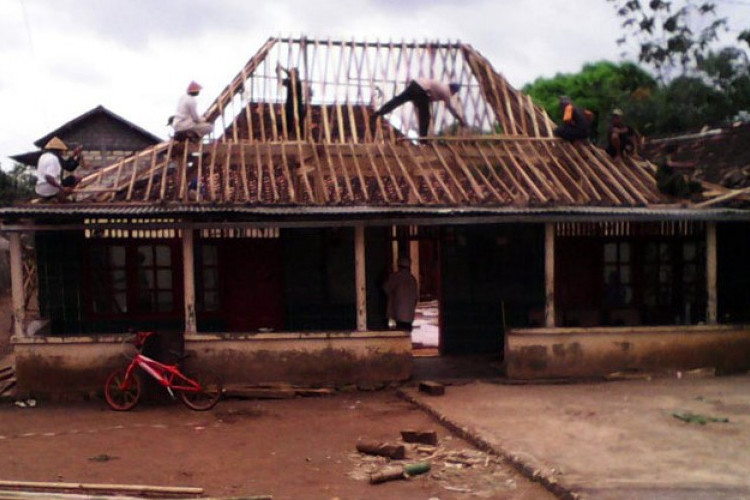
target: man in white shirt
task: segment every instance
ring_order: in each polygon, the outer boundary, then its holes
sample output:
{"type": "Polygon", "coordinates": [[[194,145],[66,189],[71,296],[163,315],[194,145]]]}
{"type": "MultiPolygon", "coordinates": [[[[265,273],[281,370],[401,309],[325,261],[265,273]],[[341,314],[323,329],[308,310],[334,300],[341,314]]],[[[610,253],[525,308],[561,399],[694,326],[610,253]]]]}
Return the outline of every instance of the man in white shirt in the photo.
{"type": "Polygon", "coordinates": [[[465,126],[465,119],[452,103],[453,96],[460,90],[460,84],[454,82],[447,84],[433,79],[419,78],[410,81],[405,90],[386,103],[373,114],[375,118],[386,114],[407,102],[412,102],[418,112],[419,136],[424,137],[428,135],[431,117],[430,102],[443,101],[448,110],[462,126],[465,126]]]}
{"type": "Polygon", "coordinates": [[[74,187],[80,179],[72,175],[62,178],[63,170],[71,172],[77,168],[82,158],[82,147],[76,148],[70,158],[64,160],[62,153],[68,150],[67,145],[57,137],[53,137],[45,146],[43,154],[39,158],[36,171],[37,180],[34,191],[42,198],[49,199],[56,197],[63,197],[71,193],[74,187]]]}
{"type": "Polygon", "coordinates": [[[417,281],[410,271],[411,261],[408,257],[402,256],[397,261],[398,267],[398,271],[390,275],[384,284],[383,288],[387,295],[388,300],[387,305],[387,312],[388,318],[394,320],[397,329],[411,331],[415,315],[416,307],[419,296],[417,281]]]}
{"type": "Polygon", "coordinates": [[[205,135],[212,131],[213,125],[205,121],[197,112],[197,97],[203,87],[194,81],[189,84],[186,94],[181,96],[178,102],[176,113],[173,118],[172,124],[176,133],[176,138],[180,135],[187,138],[198,140],[205,135]]]}

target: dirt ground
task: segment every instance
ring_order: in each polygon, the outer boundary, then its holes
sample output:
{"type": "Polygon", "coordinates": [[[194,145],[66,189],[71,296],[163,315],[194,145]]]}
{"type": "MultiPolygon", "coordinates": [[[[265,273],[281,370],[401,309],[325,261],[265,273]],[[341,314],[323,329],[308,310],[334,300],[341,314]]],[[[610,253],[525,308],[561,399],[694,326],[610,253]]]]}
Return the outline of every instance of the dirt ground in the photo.
{"type": "Polygon", "coordinates": [[[338,393],[332,396],[283,400],[224,400],[210,412],[194,412],[177,403],[150,403],[125,413],[110,411],[103,401],[68,404],[39,403],[35,408],[18,408],[7,402],[0,406],[0,480],[136,484],[202,487],[210,496],[272,495],[274,499],[437,499],[442,500],[476,498],[495,499],[550,499],[555,498],[538,483],[530,482],[498,457],[487,455],[454,436],[416,406],[397,397],[393,389],[374,392],[338,393]],[[406,463],[424,460],[431,462],[431,472],[412,478],[375,485],[369,484],[369,473],[386,465],[386,459],[360,454],[355,449],[359,438],[399,443],[401,430],[437,430],[439,441],[437,449],[419,452],[414,445],[407,445],[406,463]]]}

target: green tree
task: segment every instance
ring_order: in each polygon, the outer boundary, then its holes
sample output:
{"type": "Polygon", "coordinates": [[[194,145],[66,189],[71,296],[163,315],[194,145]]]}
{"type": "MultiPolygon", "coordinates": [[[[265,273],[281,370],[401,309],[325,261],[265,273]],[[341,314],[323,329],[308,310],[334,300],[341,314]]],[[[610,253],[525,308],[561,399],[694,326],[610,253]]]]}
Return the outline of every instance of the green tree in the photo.
{"type": "Polygon", "coordinates": [[[0,206],[7,206],[12,204],[17,201],[28,199],[33,195],[34,189],[34,176],[29,172],[27,167],[16,162],[8,173],[0,167],[0,206]]]}
{"type": "Polygon", "coordinates": [[[637,65],[631,62],[615,63],[607,61],[585,64],[580,72],[569,74],[558,74],[551,78],[539,78],[523,87],[523,91],[528,94],[547,111],[551,118],[559,123],[561,119],[561,111],[558,104],[559,95],[568,95],[578,106],[591,110],[600,118],[595,125],[600,138],[607,126],[606,118],[613,108],[627,108],[632,102],[647,101],[656,90],[657,86],[655,79],[637,65]]]}

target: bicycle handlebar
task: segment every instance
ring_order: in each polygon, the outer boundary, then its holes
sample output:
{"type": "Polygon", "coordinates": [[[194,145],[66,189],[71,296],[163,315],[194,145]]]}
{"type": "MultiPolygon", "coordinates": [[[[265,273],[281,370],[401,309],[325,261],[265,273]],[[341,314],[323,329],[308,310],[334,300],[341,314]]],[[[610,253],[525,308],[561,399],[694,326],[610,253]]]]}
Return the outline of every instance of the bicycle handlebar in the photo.
{"type": "Polygon", "coordinates": [[[136,336],[133,340],[133,344],[136,348],[141,349],[146,341],[150,336],[154,335],[154,332],[143,331],[134,332],[136,336]]]}

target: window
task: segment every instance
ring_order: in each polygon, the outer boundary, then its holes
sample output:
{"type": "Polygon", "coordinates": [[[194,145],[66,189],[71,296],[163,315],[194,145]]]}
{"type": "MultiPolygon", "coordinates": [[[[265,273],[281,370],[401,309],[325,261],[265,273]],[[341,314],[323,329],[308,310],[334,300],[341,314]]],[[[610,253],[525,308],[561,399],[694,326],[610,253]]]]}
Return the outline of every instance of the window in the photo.
{"type": "Polygon", "coordinates": [[[114,244],[105,243],[91,247],[90,275],[91,279],[91,307],[94,314],[109,315],[165,313],[174,313],[177,307],[175,295],[175,273],[173,269],[174,248],[166,243],[114,244]]]}
{"type": "Polygon", "coordinates": [[[92,272],[93,312],[98,313],[128,313],[127,289],[126,247],[122,245],[113,245],[111,246],[97,246],[93,248],[91,266],[92,272]]]}
{"type": "Polygon", "coordinates": [[[138,245],[137,250],[137,303],[139,312],[171,312],[174,308],[174,293],[171,248],[167,245],[138,245]]]}
{"type": "Polygon", "coordinates": [[[665,242],[651,242],[646,245],[645,252],[645,268],[644,266],[645,279],[644,302],[646,306],[653,307],[664,307],[672,305],[673,295],[673,258],[671,245],[665,242]]]}
{"type": "Polygon", "coordinates": [[[196,265],[196,299],[198,311],[205,312],[211,312],[219,310],[219,276],[218,249],[216,245],[210,244],[202,244],[197,247],[195,263],[196,265]]]}
{"type": "Polygon", "coordinates": [[[604,271],[603,278],[605,286],[604,300],[606,305],[610,307],[616,307],[628,305],[632,304],[633,298],[632,260],[631,243],[627,242],[609,242],[604,244],[604,271]]]}

